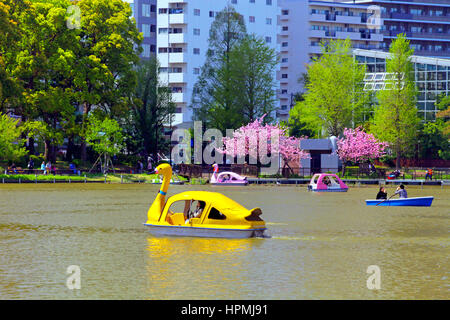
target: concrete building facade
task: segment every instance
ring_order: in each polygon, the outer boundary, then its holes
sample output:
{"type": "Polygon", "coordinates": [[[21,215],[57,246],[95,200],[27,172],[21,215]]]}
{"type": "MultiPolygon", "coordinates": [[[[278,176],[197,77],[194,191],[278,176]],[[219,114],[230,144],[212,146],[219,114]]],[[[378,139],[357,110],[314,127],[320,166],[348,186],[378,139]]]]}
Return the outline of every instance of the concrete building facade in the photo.
{"type": "Polygon", "coordinates": [[[178,127],[182,124],[187,127],[191,126],[193,112],[190,107],[193,88],[204,64],[208,46],[209,30],[216,14],[228,5],[233,5],[237,12],[243,15],[248,33],[253,33],[264,38],[271,47],[277,49],[277,34],[278,28],[277,23],[278,9],[276,0],[217,0],[213,1],[197,0],[157,0],[157,55],[161,68],[160,80],[170,86],[173,92],[173,99],[177,107],[172,126],[178,127]]]}
{"type": "Polygon", "coordinates": [[[299,0],[280,0],[281,13],[279,18],[280,28],[279,38],[280,48],[280,69],[278,79],[280,83],[279,97],[280,101],[280,120],[286,120],[289,116],[289,111],[293,106],[294,95],[303,89],[299,80],[306,71],[306,65],[310,62],[312,57],[321,53],[320,43],[333,39],[351,39],[353,48],[370,49],[382,49],[383,35],[379,26],[375,26],[370,22],[373,14],[369,5],[323,1],[299,0]]]}
{"type": "Polygon", "coordinates": [[[129,3],[132,10],[132,16],[135,18],[138,30],[143,33],[143,39],[142,46],[143,50],[140,56],[145,59],[150,58],[150,56],[156,54],[156,44],[157,40],[156,35],[156,0],[124,0],[129,3]]]}

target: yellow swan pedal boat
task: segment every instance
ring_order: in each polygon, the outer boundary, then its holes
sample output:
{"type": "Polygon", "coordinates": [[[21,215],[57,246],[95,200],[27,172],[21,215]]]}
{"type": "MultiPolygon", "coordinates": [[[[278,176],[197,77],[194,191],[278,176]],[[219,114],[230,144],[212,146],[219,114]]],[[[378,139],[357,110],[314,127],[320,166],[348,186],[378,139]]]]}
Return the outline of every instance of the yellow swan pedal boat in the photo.
{"type": "Polygon", "coordinates": [[[163,181],[160,190],[153,203],[148,211],[148,220],[144,225],[148,227],[151,234],[156,235],[182,236],[236,238],[263,237],[266,229],[264,220],[259,217],[262,213],[260,208],[256,208],[249,210],[233,200],[217,192],[195,191],[189,191],[180,193],[173,196],[166,200],[166,196],[172,174],[172,169],[170,165],[166,164],[162,164],[156,168],[156,172],[163,175],[163,181]]]}

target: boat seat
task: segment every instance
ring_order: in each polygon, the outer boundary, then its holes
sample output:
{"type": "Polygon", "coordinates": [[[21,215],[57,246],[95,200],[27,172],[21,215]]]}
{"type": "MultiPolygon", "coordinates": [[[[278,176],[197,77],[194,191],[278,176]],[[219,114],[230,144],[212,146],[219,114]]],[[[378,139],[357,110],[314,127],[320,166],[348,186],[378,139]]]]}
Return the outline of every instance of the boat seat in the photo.
{"type": "Polygon", "coordinates": [[[183,225],[185,224],[185,220],[184,215],[183,213],[176,213],[168,217],[168,222],[173,225],[183,225]]]}

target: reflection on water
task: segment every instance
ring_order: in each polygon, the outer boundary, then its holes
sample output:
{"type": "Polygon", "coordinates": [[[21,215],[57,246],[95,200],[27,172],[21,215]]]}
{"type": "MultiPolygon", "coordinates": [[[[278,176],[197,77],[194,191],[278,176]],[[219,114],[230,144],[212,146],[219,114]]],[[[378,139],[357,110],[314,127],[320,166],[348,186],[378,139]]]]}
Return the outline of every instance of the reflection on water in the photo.
{"type": "Polygon", "coordinates": [[[248,208],[261,207],[271,238],[259,239],[217,239],[182,237],[152,237],[145,228],[146,213],[158,188],[152,185],[0,185],[0,299],[380,299],[449,299],[448,231],[450,212],[449,190],[438,187],[408,188],[409,196],[434,195],[435,199],[431,208],[407,207],[365,207],[364,199],[372,199],[378,190],[374,187],[354,187],[344,194],[320,194],[307,192],[305,187],[271,186],[227,187],[191,186],[172,186],[168,195],[187,190],[211,190],[221,192],[241,203],[248,208]],[[80,265],[82,290],[70,290],[66,288],[67,268],[71,265],[80,265]],[[378,265],[381,271],[381,290],[370,290],[366,288],[367,268],[371,265],[378,265]]]}

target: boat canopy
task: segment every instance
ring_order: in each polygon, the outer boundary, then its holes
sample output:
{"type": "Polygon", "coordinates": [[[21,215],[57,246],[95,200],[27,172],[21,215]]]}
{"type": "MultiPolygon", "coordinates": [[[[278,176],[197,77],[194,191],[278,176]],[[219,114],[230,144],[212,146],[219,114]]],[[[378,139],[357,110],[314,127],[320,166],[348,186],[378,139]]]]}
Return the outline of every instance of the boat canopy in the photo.
{"type": "MultiPolygon", "coordinates": [[[[203,201],[206,203],[205,208],[205,212],[211,212],[214,207],[217,210],[226,217],[224,223],[229,224],[233,223],[236,224],[246,224],[254,219],[254,221],[259,221],[258,217],[261,213],[261,209],[256,208],[249,210],[233,200],[220,193],[203,191],[187,191],[175,195],[169,198],[166,204],[165,203],[164,213],[166,213],[168,208],[175,202],[180,201],[203,201]]],[[[207,223],[209,219],[205,219],[203,223],[207,223]]]]}

